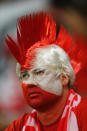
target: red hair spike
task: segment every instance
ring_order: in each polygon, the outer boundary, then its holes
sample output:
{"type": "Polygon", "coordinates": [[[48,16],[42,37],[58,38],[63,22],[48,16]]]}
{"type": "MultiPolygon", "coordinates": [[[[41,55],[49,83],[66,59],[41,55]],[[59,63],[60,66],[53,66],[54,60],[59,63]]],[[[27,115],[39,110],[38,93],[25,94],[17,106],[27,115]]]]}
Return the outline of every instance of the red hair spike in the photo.
{"type": "Polygon", "coordinates": [[[50,15],[42,12],[39,12],[41,13],[37,13],[32,15],[27,15],[18,19],[17,30],[17,44],[14,42],[10,36],[9,35],[7,40],[6,38],[6,42],[9,48],[16,59],[21,65],[23,65],[25,61],[27,50],[37,42],[42,41],[49,41],[50,44],[51,42],[55,41],[56,37],[56,24],[53,19],[50,15]]]}
{"type": "Polygon", "coordinates": [[[71,47],[72,47],[72,38],[70,34],[71,33],[68,33],[65,29],[62,24],[61,24],[59,33],[56,40],[56,44],[62,48],[68,53],[69,52],[71,47]]]}
{"type": "Polygon", "coordinates": [[[7,37],[8,35],[8,39],[5,39],[6,42],[11,52],[18,62],[20,63],[21,59],[20,58],[20,52],[18,46],[16,44],[8,34],[7,37]]]}

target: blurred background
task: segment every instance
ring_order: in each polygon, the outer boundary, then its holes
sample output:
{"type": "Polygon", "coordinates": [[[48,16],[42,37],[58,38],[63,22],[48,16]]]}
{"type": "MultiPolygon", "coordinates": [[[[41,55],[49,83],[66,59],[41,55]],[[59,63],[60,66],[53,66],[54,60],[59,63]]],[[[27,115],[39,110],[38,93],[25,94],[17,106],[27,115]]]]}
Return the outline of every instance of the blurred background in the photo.
{"type": "Polygon", "coordinates": [[[16,62],[13,57],[10,53],[5,43],[4,38],[5,38],[7,33],[9,34],[16,39],[16,24],[17,18],[26,14],[28,14],[39,11],[43,11],[48,12],[53,15],[54,18],[57,24],[57,32],[59,31],[60,25],[61,24],[63,24],[66,29],[73,35],[71,36],[78,38],[82,40],[82,42],[87,41],[87,0],[0,0],[0,131],[3,131],[11,122],[19,117],[26,112],[30,112],[32,110],[26,103],[23,96],[20,83],[16,76],[15,68],[16,66],[16,62]]]}

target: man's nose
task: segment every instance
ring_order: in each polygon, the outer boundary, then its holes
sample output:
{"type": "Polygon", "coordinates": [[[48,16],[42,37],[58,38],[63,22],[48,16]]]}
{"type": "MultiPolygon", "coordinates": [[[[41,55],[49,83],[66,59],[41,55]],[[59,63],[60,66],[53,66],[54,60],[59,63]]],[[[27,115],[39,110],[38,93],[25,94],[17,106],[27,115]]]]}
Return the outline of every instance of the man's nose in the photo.
{"type": "Polygon", "coordinates": [[[33,85],[36,86],[37,84],[37,83],[34,77],[32,76],[34,75],[30,75],[29,81],[29,85],[33,85]]]}

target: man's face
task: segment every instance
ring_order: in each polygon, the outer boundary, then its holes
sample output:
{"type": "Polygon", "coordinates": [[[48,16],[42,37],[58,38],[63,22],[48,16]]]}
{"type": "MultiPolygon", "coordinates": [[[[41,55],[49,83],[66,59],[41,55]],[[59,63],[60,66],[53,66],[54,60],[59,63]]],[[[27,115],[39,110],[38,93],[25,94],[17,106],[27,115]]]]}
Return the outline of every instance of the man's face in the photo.
{"type": "Polygon", "coordinates": [[[62,86],[61,82],[57,76],[56,77],[55,71],[51,70],[41,69],[33,69],[29,71],[26,71],[22,72],[21,76],[23,81],[22,83],[22,87],[24,95],[24,96],[26,100],[30,106],[36,109],[41,109],[39,108],[43,109],[47,107],[48,108],[54,104],[55,104],[56,100],[57,102],[62,93],[62,86]]]}
{"type": "MultiPolygon", "coordinates": [[[[59,75],[57,71],[58,65],[59,64],[57,59],[56,58],[57,57],[55,51],[53,51],[53,47],[50,51],[50,48],[39,48],[32,52],[31,52],[31,56],[35,56],[34,57],[31,61],[30,58],[27,58],[26,63],[29,63],[29,70],[28,70],[21,72],[20,76],[22,80],[22,86],[24,95],[29,105],[30,105],[34,108],[46,107],[49,105],[51,105],[57,101],[62,94],[63,89],[61,81],[59,77],[59,75]],[[54,58],[55,57],[55,60],[54,58]]],[[[27,54],[27,56],[30,55],[30,54],[27,54]]]]}

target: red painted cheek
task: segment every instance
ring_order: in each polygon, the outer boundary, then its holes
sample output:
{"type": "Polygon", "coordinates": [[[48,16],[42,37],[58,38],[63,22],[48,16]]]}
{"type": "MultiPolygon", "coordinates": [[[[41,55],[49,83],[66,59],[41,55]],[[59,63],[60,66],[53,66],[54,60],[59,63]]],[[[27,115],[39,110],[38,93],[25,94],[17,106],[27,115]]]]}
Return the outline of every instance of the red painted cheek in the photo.
{"type": "Polygon", "coordinates": [[[25,98],[27,96],[28,86],[27,84],[22,83],[22,88],[24,96],[25,98]]]}
{"type": "Polygon", "coordinates": [[[38,109],[36,108],[42,107],[43,109],[43,105],[45,107],[49,107],[47,106],[52,105],[52,103],[56,103],[55,102],[58,98],[58,96],[54,94],[47,92],[43,90],[39,87],[33,85],[23,84],[22,82],[22,87],[24,96],[28,104],[32,107],[38,109]],[[33,95],[29,95],[30,93],[34,93],[32,92],[36,92],[37,93],[33,95]]]}
{"type": "Polygon", "coordinates": [[[31,84],[29,85],[30,84],[26,84],[22,83],[22,86],[23,92],[25,95],[26,97],[28,93],[33,92],[41,92],[39,93],[43,94],[43,96],[49,99],[51,99],[52,97],[52,99],[56,97],[56,95],[48,92],[42,89],[41,88],[31,84]]]}

